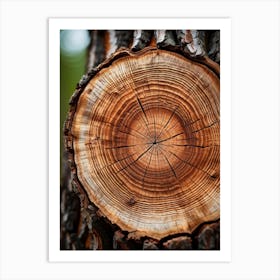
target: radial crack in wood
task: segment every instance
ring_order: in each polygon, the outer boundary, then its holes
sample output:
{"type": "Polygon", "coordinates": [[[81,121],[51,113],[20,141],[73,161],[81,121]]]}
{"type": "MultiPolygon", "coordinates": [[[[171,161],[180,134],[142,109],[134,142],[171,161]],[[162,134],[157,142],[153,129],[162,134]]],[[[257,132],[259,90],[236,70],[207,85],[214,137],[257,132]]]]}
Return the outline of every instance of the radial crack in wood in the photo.
{"type": "MultiPolygon", "coordinates": [[[[167,236],[182,233],[190,233],[201,223],[219,218],[220,212],[220,174],[219,84],[219,79],[209,68],[173,52],[148,48],[136,53],[124,51],[115,54],[94,72],[83,86],[78,88],[73,98],[65,130],[67,145],[74,150],[68,154],[77,177],[76,184],[84,188],[90,201],[96,205],[105,217],[125,231],[139,237],[147,236],[157,240],[167,236]]],[[[115,244],[119,244],[122,237],[115,236],[115,244]]]]}

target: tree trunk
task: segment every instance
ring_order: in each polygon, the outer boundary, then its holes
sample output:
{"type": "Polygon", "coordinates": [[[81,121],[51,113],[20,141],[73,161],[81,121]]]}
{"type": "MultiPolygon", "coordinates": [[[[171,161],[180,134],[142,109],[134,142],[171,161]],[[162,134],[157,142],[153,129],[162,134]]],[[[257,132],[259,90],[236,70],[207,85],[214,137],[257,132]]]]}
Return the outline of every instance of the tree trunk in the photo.
{"type": "Polygon", "coordinates": [[[70,108],[64,128],[65,142],[65,163],[64,178],[61,184],[61,249],[78,250],[113,249],[127,250],[132,249],[220,250],[220,244],[220,155],[219,70],[220,54],[219,31],[183,30],[172,30],[98,31],[91,31],[91,43],[88,53],[87,73],[80,81],[70,101],[70,108]]]}

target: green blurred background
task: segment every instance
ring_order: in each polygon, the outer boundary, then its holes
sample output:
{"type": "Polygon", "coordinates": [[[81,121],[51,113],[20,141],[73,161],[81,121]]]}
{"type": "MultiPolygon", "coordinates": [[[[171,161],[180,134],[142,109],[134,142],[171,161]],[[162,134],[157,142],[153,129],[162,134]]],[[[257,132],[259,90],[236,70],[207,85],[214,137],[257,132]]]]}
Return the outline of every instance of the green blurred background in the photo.
{"type": "MultiPolygon", "coordinates": [[[[63,142],[63,126],[69,107],[69,100],[75,90],[76,85],[82,76],[86,71],[87,49],[90,42],[90,36],[88,30],[61,30],[60,33],[60,170],[63,171],[62,165],[63,163],[63,153],[64,149],[63,142]]],[[[61,172],[61,177],[63,176],[63,172],[61,172]]]]}

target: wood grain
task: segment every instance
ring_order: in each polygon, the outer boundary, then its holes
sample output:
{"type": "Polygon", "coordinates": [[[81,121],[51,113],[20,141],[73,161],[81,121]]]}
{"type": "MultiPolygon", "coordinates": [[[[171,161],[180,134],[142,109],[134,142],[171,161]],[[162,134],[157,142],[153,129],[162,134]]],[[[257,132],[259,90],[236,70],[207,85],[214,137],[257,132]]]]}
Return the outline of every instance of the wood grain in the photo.
{"type": "Polygon", "coordinates": [[[66,146],[73,155],[72,169],[77,176],[77,180],[84,188],[89,198],[109,220],[125,231],[136,232],[138,236],[147,236],[158,239],[174,234],[191,232],[201,223],[220,218],[220,175],[219,77],[207,67],[178,54],[164,50],[146,48],[136,53],[126,51],[116,54],[100,66],[86,81],[79,92],[72,99],[72,105],[65,128],[66,146]]]}

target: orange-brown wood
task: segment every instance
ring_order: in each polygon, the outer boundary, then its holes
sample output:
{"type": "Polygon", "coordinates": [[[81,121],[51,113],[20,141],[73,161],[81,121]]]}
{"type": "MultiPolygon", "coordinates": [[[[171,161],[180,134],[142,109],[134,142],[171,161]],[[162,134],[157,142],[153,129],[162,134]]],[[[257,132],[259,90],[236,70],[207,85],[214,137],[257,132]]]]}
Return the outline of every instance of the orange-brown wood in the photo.
{"type": "Polygon", "coordinates": [[[175,53],[163,50],[145,50],[135,54],[129,53],[104,64],[88,83],[79,97],[75,99],[75,112],[72,111],[70,120],[67,126],[68,134],[74,153],[74,163],[78,178],[89,198],[111,222],[117,224],[123,231],[134,232],[139,236],[147,236],[157,239],[174,234],[191,232],[202,222],[219,219],[220,211],[220,147],[219,104],[219,79],[209,68],[175,53]]]}

